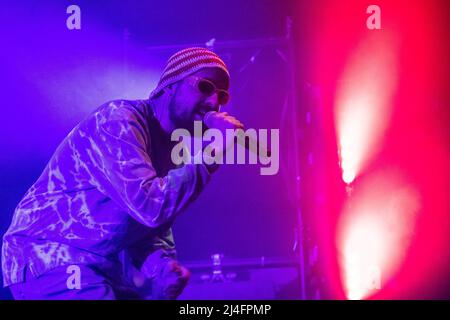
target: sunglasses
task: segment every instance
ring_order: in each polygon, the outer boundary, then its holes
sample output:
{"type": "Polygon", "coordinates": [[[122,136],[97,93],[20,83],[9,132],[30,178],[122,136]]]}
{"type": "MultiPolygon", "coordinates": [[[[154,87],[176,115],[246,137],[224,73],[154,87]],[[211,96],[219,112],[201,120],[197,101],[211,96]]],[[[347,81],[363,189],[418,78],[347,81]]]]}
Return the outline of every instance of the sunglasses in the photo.
{"type": "Polygon", "coordinates": [[[217,92],[218,101],[220,105],[224,105],[228,103],[230,99],[230,95],[229,95],[228,91],[222,89],[218,89],[214,83],[213,82],[206,79],[194,76],[191,76],[195,82],[193,85],[196,86],[201,93],[208,97],[212,95],[217,92]]]}

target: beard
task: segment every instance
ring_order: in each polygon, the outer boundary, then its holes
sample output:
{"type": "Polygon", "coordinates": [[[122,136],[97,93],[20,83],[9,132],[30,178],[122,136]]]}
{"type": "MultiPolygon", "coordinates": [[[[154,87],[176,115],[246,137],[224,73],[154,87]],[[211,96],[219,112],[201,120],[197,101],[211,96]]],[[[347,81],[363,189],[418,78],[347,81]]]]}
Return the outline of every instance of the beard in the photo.
{"type": "Polygon", "coordinates": [[[194,112],[187,112],[188,108],[183,108],[181,103],[177,103],[176,99],[172,99],[169,104],[169,116],[170,120],[176,128],[187,129],[192,135],[194,130],[194,112]]]}

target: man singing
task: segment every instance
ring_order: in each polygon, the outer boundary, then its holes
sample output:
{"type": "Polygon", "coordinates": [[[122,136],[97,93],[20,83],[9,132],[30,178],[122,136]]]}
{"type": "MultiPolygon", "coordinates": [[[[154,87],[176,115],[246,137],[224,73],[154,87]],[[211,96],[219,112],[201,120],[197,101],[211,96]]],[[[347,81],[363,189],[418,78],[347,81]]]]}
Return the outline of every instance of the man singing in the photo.
{"type": "Polygon", "coordinates": [[[189,271],[177,262],[171,227],[177,217],[200,193],[216,169],[217,165],[193,164],[176,167],[171,160],[171,150],[174,144],[170,138],[173,130],[181,128],[193,131],[194,121],[202,121],[207,112],[216,111],[208,120],[208,127],[222,130],[244,128],[239,121],[226,113],[219,112],[220,106],[228,102],[229,75],[226,65],[215,53],[203,48],[188,48],[176,53],[169,59],[158,84],[147,100],[117,100],[102,105],[72,130],[59,146],[41,175],[28,191],[15,210],[11,225],[3,238],[2,255],[2,266],[4,285],[9,287],[15,299],[135,299],[144,298],[124,276],[121,256],[126,255],[145,278],[151,291],[145,294],[146,298],[161,299],[175,299],[182,292],[189,278],[189,271]],[[79,277],[78,283],[72,284],[73,276],[79,277]]]}

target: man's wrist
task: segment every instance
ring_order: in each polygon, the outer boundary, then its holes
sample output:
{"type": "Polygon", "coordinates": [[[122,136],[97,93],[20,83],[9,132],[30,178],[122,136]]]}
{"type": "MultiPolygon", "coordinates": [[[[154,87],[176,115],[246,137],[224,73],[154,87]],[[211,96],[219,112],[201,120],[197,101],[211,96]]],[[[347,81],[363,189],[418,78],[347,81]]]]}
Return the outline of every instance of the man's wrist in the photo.
{"type": "Polygon", "coordinates": [[[167,256],[165,256],[164,252],[160,250],[157,250],[148,256],[146,260],[144,262],[141,267],[140,272],[146,276],[147,278],[152,279],[159,275],[164,268],[167,263],[172,260],[176,260],[174,258],[167,256]]]}

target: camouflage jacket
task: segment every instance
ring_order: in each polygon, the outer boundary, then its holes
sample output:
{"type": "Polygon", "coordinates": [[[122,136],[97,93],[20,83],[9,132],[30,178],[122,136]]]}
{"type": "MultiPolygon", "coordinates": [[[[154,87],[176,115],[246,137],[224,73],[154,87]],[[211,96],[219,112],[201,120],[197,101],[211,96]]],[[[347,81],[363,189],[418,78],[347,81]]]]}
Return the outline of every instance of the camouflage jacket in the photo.
{"type": "Polygon", "coordinates": [[[23,281],[24,270],[27,266],[33,275],[37,276],[57,266],[75,264],[95,264],[101,267],[114,269],[119,260],[118,253],[125,250],[137,268],[145,265],[152,253],[175,256],[175,249],[171,229],[175,217],[193,200],[198,196],[210,177],[210,173],[204,164],[187,164],[176,169],[170,160],[170,138],[165,135],[154,116],[149,99],[132,101],[118,100],[102,105],[71,131],[58,147],[41,175],[27,192],[15,210],[11,225],[3,237],[2,256],[2,269],[5,286],[23,281]]]}

